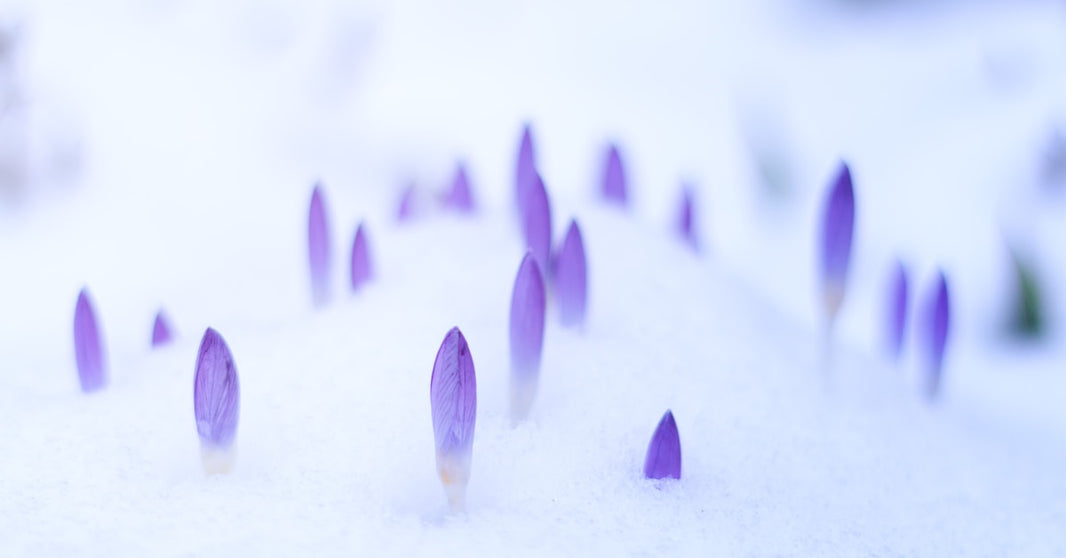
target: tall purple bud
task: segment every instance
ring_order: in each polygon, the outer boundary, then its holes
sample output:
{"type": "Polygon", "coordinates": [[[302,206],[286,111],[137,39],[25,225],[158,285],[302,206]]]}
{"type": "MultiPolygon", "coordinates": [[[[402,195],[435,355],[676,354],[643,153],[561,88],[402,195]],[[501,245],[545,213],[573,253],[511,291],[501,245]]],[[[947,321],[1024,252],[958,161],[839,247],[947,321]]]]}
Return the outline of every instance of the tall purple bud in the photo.
{"type": "Polygon", "coordinates": [[[353,291],[357,291],[365,283],[372,278],[372,268],[371,259],[369,254],[368,243],[364,229],[364,223],[360,223],[357,229],[352,246],[350,268],[350,277],[351,287],[353,291]]]}
{"type": "Polygon", "coordinates": [[[681,475],[681,450],[679,436],[676,424],[671,411],[667,410],[658,425],[649,444],[645,461],[644,470],[645,477],[651,479],[671,478],[680,479],[681,475]]]}
{"type": "Polygon", "coordinates": [[[949,331],[950,317],[949,293],[946,279],[942,271],[939,270],[934,288],[927,302],[926,312],[927,328],[926,332],[928,356],[925,394],[930,401],[938,396],[941,382],[945,349],[949,331]]]}
{"type": "Polygon", "coordinates": [[[608,149],[603,181],[603,189],[602,191],[604,198],[610,202],[623,206],[627,205],[627,189],[626,178],[618,147],[612,143],[608,149]]]}
{"type": "Polygon", "coordinates": [[[887,347],[891,358],[898,359],[901,355],[907,316],[908,300],[908,286],[907,271],[902,261],[897,261],[892,273],[889,288],[887,314],[887,347]]]}
{"type": "Polygon", "coordinates": [[[210,475],[230,472],[235,458],[235,441],[240,409],[240,392],[237,370],[230,351],[222,337],[213,328],[208,328],[203,336],[197,358],[194,382],[194,410],[205,472],[210,475]]]}
{"type": "Polygon", "coordinates": [[[430,385],[431,410],[436,448],[436,465],[452,510],[458,511],[463,509],[466,489],[470,474],[472,447],[476,418],[477,399],[475,369],[466,339],[458,328],[454,327],[446,335],[436,355],[430,385]]]}
{"type": "Polygon", "coordinates": [[[523,231],[526,247],[533,255],[541,272],[547,272],[550,261],[551,239],[551,214],[549,198],[540,175],[534,174],[530,184],[525,211],[523,215],[523,231]]]}
{"type": "Polygon", "coordinates": [[[103,347],[103,340],[99,328],[94,308],[87,288],[83,288],[80,292],[76,304],[74,320],[74,339],[76,363],[81,389],[85,393],[95,392],[106,387],[108,380],[108,374],[106,358],[103,347]]]}
{"type": "Polygon", "coordinates": [[[461,162],[457,167],[455,175],[450,189],[444,198],[444,205],[459,212],[469,213],[475,209],[473,198],[466,170],[464,165],[461,162]]]}
{"type": "Polygon", "coordinates": [[[517,156],[516,173],[516,201],[520,216],[525,213],[525,201],[528,194],[531,183],[536,174],[535,157],[530,125],[526,124],[524,128],[517,156]]]}
{"type": "Polygon", "coordinates": [[[157,313],[154,320],[151,344],[152,347],[157,347],[169,344],[173,339],[173,332],[165,313],[161,308],[157,313]]]}
{"type": "Polygon", "coordinates": [[[554,276],[555,292],[559,307],[561,323],[565,326],[578,326],[583,324],[585,320],[587,304],[587,281],[586,258],[582,235],[576,220],[572,220],[558,254],[554,276]]]}
{"type": "Polygon", "coordinates": [[[522,261],[515,281],[511,304],[510,319],[511,391],[511,415],[513,424],[527,417],[537,390],[543,344],[545,307],[546,303],[543,279],[535,259],[531,253],[527,253],[522,261]]]}
{"type": "Polygon", "coordinates": [[[694,250],[699,251],[699,246],[698,235],[695,229],[694,223],[693,192],[691,186],[685,185],[682,189],[682,196],[678,214],[677,227],[677,231],[682,240],[694,250]]]}
{"type": "Polygon", "coordinates": [[[854,219],[854,196],[850,171],[846,163],[842,163],[839,172],[828,194],[825,205],[822,224],[821,251],[821,284],[824,309],[829,324],[834,321],[845,295],[847,276],[850,257],[854,219]]]}
{"type": "Polygon", "coordinates": [[[310,205],[308,223],[308,240],[310,273],[313,301],[316,307],[321,307],[328,303],[330,296],[330,285],[331,253],[329,223],[327,217],[324,197],[321,185],[317,183],[313,191],[310,205]]]}

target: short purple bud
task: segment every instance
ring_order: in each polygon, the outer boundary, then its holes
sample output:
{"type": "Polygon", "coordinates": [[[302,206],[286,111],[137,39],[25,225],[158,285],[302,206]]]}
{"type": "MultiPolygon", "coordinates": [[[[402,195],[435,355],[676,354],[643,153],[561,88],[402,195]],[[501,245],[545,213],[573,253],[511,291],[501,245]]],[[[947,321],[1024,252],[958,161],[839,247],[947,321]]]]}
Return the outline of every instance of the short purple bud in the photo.
{"type": "Polygon", "coordinates": [[[531,253],[527,253],[523,259],[515,281],[511,304],[510,319],[511,391],[511,411],[512,421],[516,423],[527,417],[536,393],[539,376],[545,326],[544,321],[546,300],[543,279],[535,259],[531,253]]]}
{"type": "Polygon", "coordinates": [[[453,510],[457,511],[463,509],[465,490],[469,478],[476,417],[477,399],[475,369],[467,341],[456,326],[447,333],[436,355],[430,385],[431,410],[436,448],[436,461],[438,471],[453,510]]]}
{"type": "Polygon", "coordinates": [[[202,338],[196,363],[194,383],[194,411],[205,470],[208,474],[226,473],[231,469],[234,461],[235,441],[240,409],[240,391],[237,370],[230,351],[224,340],[214,329],[208,328],[202,338]]]}
{"type": "Polygon", "coordinates": [[[846,163],[841,163],[837,178],[828,193],[823,214],[821,244],[821,284],[824,308],[827,318],[831,322],[835,319],[844,298],[851,249],[854,220],[854,196],[850,171],[846,163]]]}
{"type": "Polygon", "coordinates": [[[152,347],[157,347],[169,344],[173,339],[174,336],[169,322],[164,311],[161,308],[157,313],[154,320],[151,344],[152,347]]]}
{"type": "Polygon", "coordinates": [[[316,307],[321,307],[328,303],[330,295],[331,250],[329,225],[327,217],[324,197],[321,184],[315,184],[310,204],[308,223],[308,238],[310,273],[313,301],[316,307]]]}
{"type": "Polygon", "coordinates": [[[414,184],[412,183],[402,192],[397,214],[397,220],[401,222],[409,221],[414,216],[415,208],[416,189],[414,184]]]}
{"type": "Polygon", "coordinates": [[[948,338],[950,321],[950,310],[948,286],[943,272],[939,270],[934,288],[927,302],[926,316],[927,324],[927,354],[928,358],[925,391],[926,398],[933,400],[939,395],[946,344],[948,338]]]}
{"type": "Polygon", "coordinates": [[[572,220],[569,227],[557,257],[554,276],[555,292],[559,307],[561,323],[565,326],[578,326],[584,323],[586,314],[587,300],[587,277],[585,249],[581,232],[576,220],[572,220]]]}
{"type": "Polygon", "coordinates": [[[549,269],[551,245],[551,231],[552,233],[550,202],[545,188],[539,175],[534,174],[531,183],[526,202],[525,212],[523,216],[523,231],[526,247],[533,255],[541,271],[545,272],[549,269]]]}
{"type": "Polygon", "coordinates": [[[450,189],[444,197],[444,205],[459,212],[468,213],[474,211],[475,206],[466,170],[464,165],[461,162],[457,167],[455,175],[450,189]]]}
{"type": "Polygon", "coordinates": [[[681,475],[681,449],[677,427],[671,411],[667,410],[658,425],[649,444],[645,461],[644,470],[645,477],[651,479],[671,478],[680,479],[681,475]]]}
{"type": "Polygon", "coordinates": [[[76,363],[81,389],[85,393],[95,392],[107,386],[108,374],[106,358],[103,347],[103,340],[99,328],[93,304],[86,287],[80,291],[76,304],[74,320],[74,339],[76,363]]]}
{"type": "Polygon", "coordinates": [[[604,198],[610,202],[623,206],[627,205],[627,190],[626,177],[618,148],[615,144],[610,144],[608,150],[603,181],[603,189],[602,191],[604,198]]]}
{"type": "Polygon", "coordinates": [[[694,209],[693,192],[691,186],[685,185],[682,189],[682,196],[677,219],[677,231],[682,240],[694,250],[699,251],[699,246],[698,235],[694,226],[694,209]]]}
{"type": "Polygon", "coordinates": [[[901,356],[907,315],[908,301],[908,286],[907,271],[902,261],[897,261],[891,275],[887,305],[887,346],[890,356],[897,360],[901,356]]]}
{"type": "Polygon", "coordinates": [[[353,291],[359,290],[362,285],[372,278],[373,274],[371,260],[369,253],[368,244],[364,223],[360,223],[357,229],[352,246],[350,273],[351,287],[353,291]]]}

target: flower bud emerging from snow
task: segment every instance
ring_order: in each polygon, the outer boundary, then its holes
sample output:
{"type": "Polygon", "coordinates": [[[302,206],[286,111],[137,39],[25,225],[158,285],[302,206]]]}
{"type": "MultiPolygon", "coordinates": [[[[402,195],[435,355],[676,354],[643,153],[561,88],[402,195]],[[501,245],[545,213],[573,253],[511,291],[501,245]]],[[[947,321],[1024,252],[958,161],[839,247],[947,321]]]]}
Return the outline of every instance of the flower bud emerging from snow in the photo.
{"type": "Polygon", "coordinates": [[[678,430],[671,411],[667,410],[658,425],[649,444],[644,467],[645,478],[654,479],[668,478],[681,479],[681,451],[678,430]]]}
{"type": "Polygon", "coordinates": [[[510,319],[511,389],[511,415],[513,424],[527,417],[537,389],[544,335],[545,295],[544,283],[536,261],[531,253],[527,253],[522,262],[515,281],[511,304],[510,319]]]}
{"type": "Polygon", "coordinates": [[[450,189],[444,197],[444,206],[460,212],[472,212],[474,209],[474,203],[465,167],[461,162],[457,167],[455,175],[450,189]]]}
{"type": "Polygon", "coordinates": [[[827,318],[830,323],[835,319],[844,297],[851,249],[854,220],[854,199],[851,175],[847,165],[842,163],[836,179],[829,191],[824,210],[822,225],[821,250],[821,284],[824,308],[827,318]]]}
{"type": "Polygon", "coordinates": [[[172,329],[163,310],[161,308],[157,313],[154,320],[151,344],[152,348],[168,344],[173,340],[173,336],[172,329]]]}
{"type": "Polygon", "coordinates": [[[685,185],[682,189],[682,195],[677,224],[677,230],[682,240],[694,250],[698,251],[699,247],[698,236],[694,226],[693,218],[693,194],[691,186],[685,185]]]}
{"type": "Polygon", "coordinates": [[[541,272],[547,272],[550,261],[551,239],[551,215],[550,204],[546,190],[539,175],[534,174],[530,183],[528,195],[526,199],[525,212],[522,216],[523,232],[526,248],[532,253],[541,272]]]}
{"type": "Polygon", "coordinates": [[[330,283],[331,253],[329,225],[326,213],[325,202],[321,185],[316,185],[313,191],[309,210],[308,227],[308,238],[310,273],[313,299],[314,304],[319,307],[323,306],[328,302],[330,295],[330,283]]]}
{"type": "Polygon", "coordinates": [[[364,223],[360,223],[357,229],[352,246],[350,268],[350,277],[352,290],[357,290],[372,277],[372,268],[369,254],[367,238],[364,229],[364,223]]]}
{"type": "Polygon", "coordinates": [[[622,206],[627,205],[627,189],[626,178],[618,148],[615,144],[609,145],[603,181],[603,188],[602,192],[605,199],[622,206]]]}
{"type": "Polygon", "coordinates": [[[81,390],[86,393],[93,392],[106,387],[108,379],[107,365],[103,347],[103,343],[93,305],[87,289],[83,288],[79,294],[76,305],[74,321],[74,333],[75,355],[81,390]]]}
{"type": "Polygon", "coordinates": [[[927,328],[928,369],[926,378],[925,393],[930,400],[935,399],[939,392],[942,374],[944,354],[949,331],[950,316],[949,292],[944,273],[939,271],[933,291],[928,299],[926,312],[927,328]]]}
{"type": "Polygon", "coordinates": [[[207,474],[227,473],[232,467],[235,456],[235,440],[239,416],[240,398],[237,370],[229,349],[222,337],[214,329],[208,328],[203,336],[197,358],[194,383],[194,410],[198,434],[200,439],[204,467],[207,474]]]}
{"type": "Polygon", "coordinates": [[[469,480],[477,401],[475,369],[466,339],[456,326],[447,333],[436,355],[430,384],[431,411],[436,449],[436,465],[452,509],[456,511],[463,509],[466,486],[469,480]]]}
{"type": "Polygon", "coordinates": [[[531,135],[531,127],[528,123],[524,129],[519,148],[516,167],[516,202],[520,215],[524,215],[526,200],[531,182],[536,174],[533,141],[531,135]]]}
{"type": "Polygon", "coordinates": [[[415,185],[412,182],[402,193],[397,215],[397,221],[404,222],[409,220],[414,216],[416,191],[415,185]]]}
{"type": "Polygon", "coordinates": [[[561,323],[566,326],[581,325],[585,320],[587,301],[586,256],[581,232],[576,220],[572,220],[569,227],[557,257],[554,278],[556,295],[559,307],[561,323]]]}
{"type": "Polygon", "coordinates": [[[887,303],[886,340],[888,352],[892,358],[898,359],[902,352],[906,322],[908,303],[908,285],[907,272],[903,263],[897,260],[890,279],[887,303]]]}

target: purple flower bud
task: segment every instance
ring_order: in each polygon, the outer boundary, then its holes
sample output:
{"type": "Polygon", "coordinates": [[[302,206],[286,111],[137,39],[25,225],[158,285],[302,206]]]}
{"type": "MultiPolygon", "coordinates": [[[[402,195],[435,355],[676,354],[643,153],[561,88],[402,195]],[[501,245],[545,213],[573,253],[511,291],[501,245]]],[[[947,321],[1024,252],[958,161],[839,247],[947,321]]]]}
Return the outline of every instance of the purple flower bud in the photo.
{"type": "Polygon", "coordinates": [[[413,216],[414,212],[415,199],[416,191],[415,186],[412,182],[404,191],[401,197],[397,215],[397,220],[401,222],[410,220],[413,216]]]}
{"type": "Polygon", "coordinates": [[[516,173],[516,199],[520,214],[524,214],[525,208],[525,199],[528,194],[529,188],[533,179],[536,174],[533,141],[531,135],[531,127],[528,123],[524,129],[517,158],[516,173]]]}
{"type": "Polygon", "coordinates": [[[546,190],[539,175],[534,174],[530,184],[523,220],[523,231],[526,247],[533,254],[540,270],[546,272],[550,261],[551,239],[551,215],[550,204],[546,190]]]}
{"type": "Polygon", "coordinates": [[[511,304],[510,321],[511,387],[511,410],[512,420],[515,424],[527,417],[537,389],[544,335],[545,293],[543,279],[535,259],[528,251],[521,264],[515,281],[511,304]]]}
{"type": "Polygon", "coordinates": [[[557,257],[554,277],[555,287],[555,293],[558,301],[561,321],[564,326],[580,325],[585,321],[587,297],[586,256],[581,232],[576,220],[572,220],[557,257]]]}
{"type": "Polygon", "coordinates": [[[430,385],[431,410],[436,448],[436,461],[438,471],[453,510],[461,510],[469,477],[476,416],[477,399],[475,369],[467,341],[456,326],[447,333],[436,355],[430,385]]]}
{"type": "Polygon", "coordinates": [[[694,250],[698,251],[699,247],[698,235],[695,230],[693,222],[693,193],[690,186],[684,185],[682,191],[682,196],[678,219],[677,230],[682,239],[694,250]]]}
{"type": "Polygon", "coordinates": [[[948,288],[944,274],[940,270],[937,277],[936,283],[927,304],[927,316],[928,366],[925,389],[927,398],[931,400],[936,398],[939,392],[942,374],[944,354],[949,331],[950,315],[949,295],[948,288]]]}
{"type": "Polygon", "coordinates": [[[200,439],[204,466],[207,474],[226,473],[231,469],[234,461],[234,448],[240,408],[240,392],[237,370],[230,351],[224,340],[214,329],[208,328],[203,336],[197,358],[194,383],[194,410],[198,434],[200,439]]]}
{"type": "Polygon", "coordinates": [[[889,353],[893,358],[898,359],[901,354],[907,315],[908,295],[908,284],[906,268],[901,261],[897,261],[893,271],[890,286],[888,302],[887,344],[889,353]]]}
{"type": "Polygon", "coordinates": [[[461,162],[457,168],[450,190],[444,198],[444,205],[460,212],[472,212],[474,209],[474,203],[465,167],[461,162]]]}
{"type": "Polygon", "coordinates": [[[330,295],[330,283],[331,253],[329,225],[326,213],[325,203],[321,185],[317,183],[313,191],[309,211],[308,232],[309,260],[313,301],[315,306],[322,307],[328,302],[330,295]]]}
{"type": "Polygon", "coordinates": [[[108,380],[108,373],[103,346],[103,341],[99,329],[93,305],[87,289],[83,288],[79,294],[76,305],[74,321],[74,337],[76,364],[82,392],[88,393],[96,391],[106,387],[108,380]]]}
{"type": "Polygon", "coordinates": [[[364,223],[360,223],[353,242],[351,256],[351,286],[353,291],[357,290],[372,277],[372,269],[366,236],[364,229],[364,223]]]}
{"type": "Polygon", "coordinates": [[[678,430],[671,411],[667,410],[658,425],[649,444],[644,467],[645,478],[654,479],[668,478],[681,479],[681,451],[678,430]]]}
{"type": "Polygon", "coordinates": [[[616,145],[612,144],[609,146],[603,181],[603,195],[605,199],[618,205],[625,206],[627,202],[627,189],[626,178],[622,163],[618,149],[616,145]]]}
{"type": "Polygon", "coordinates": [[[166,316],[161,308],[155,317],[151,343],[152,348],[168,344],[173,340],[172,329],[166,316]]]}
{"type": "Polygon", "coordinates": [[[847,165],[842,163],[836,180],[829,192],[824,211],[821,250],[821,285],[826,315],[830,322],[834,320],[844,297],[851,249],[854,220],[854,199],[851,175],[847,165]]]}

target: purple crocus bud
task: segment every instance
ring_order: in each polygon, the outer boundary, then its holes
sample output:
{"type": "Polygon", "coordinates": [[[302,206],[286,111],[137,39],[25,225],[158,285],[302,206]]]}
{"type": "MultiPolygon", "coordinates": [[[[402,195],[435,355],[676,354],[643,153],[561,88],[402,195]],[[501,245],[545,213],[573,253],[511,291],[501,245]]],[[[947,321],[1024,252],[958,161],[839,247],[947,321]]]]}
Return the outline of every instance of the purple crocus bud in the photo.
{"type": "Polygon", "coordinates": [[[627,189],[626,178],[618,148],[613,144],[609,145],[603,181],[603,195],[605,199],[618,205],[625,206],[627,202],[627,189]]]}
{"type": "Polygon", "coordinates": [[[682,189],[682,195],[680,207],[678,215],[677,230],[682,239],[694,250],[698,251],[699,247],[698,235],[696,233],[693,221],[693,194],[691,186],[685,185],[682,189]]]}
{"type": "Polygon", "coordinates": [[[81,390],[86,393],[94,392],[107,386],[108,374],[106,358],[103,347],[103,341],[98,325],[93,305],[87,288],[83,288],[80,292],[76,304],[74,320],[74,333],[75,355],[81,390]]]}
{"type": "Polygon", "coordinates": [[[518,152],[516,170],[516,199],[520,214],[524,214],[525,206],[525,200],[528,193],[531,182],[536,174],[533,141],[531,135],[531,126],[528,123],[524,128],[518,152]]]}
{"type": "Polygon", "coordinates": [[[901,356],[907,315],[908,297],[908,284],[906,268],[901,261],[897,261],[892,273],[888,301],[887,344],[889,353],[895,360],[901,356]]]}
{"type": "Polygon", "coordinates": [[[564,326],[582,325],[585,319],[587,303],[587,290],[586,259],[584,245],[581,232],[576,220],[572,220],[557,256],[554,276],[555,292],[558,301],[561,321],[564,326]]]}
{"type": "Polygon", "coordinates": [[[200,440],[204,467],[207,474],[227,473],[232,467],[235,456],[235,441],[240,409],[240,392],[237,370],[230,351],[222,337],[213,328],[208,328],[202,338],[196,364],[194,384],[194,409],[197,429],[200,440]]]}
{"type": "Polygon", "coordinates": [[[544,283],[537,263],[532,254],[527,252],[521,264],[515,281],[511,304],[510,319],[511,391],[511,414],[513,423],[517,423],[527,417],[537,389],[544,335],[545,295],[544,283]]]}
{"type": "Polygon", "coordinates": [[[851,249],[854,220],[854,199],[851,175],[847,164],[842,162],[838,175],[828,194],[823,215],[821,245],[821,281],[824,309],[830,323],[835,319],[844,297],[851,249]]]}
{"type": "Polygon", "coordinates": [[[152,347],[159,347],[170,343],[173,339],[172,329],[166,316],[161,308],[155,316],[151,344],[152,347]]]}
{"type": "Polygon", "coordinates": [[[352,246],[350,275],[352,291],[357,291],[366,282],[372,277],[372,269],[366,236],[364,229],[364,223],[360,223],[357,229],[355,237],[352,246]]]}
{"type": "Polygon", "coordinates": [[[446,335],[436,355],[430,385],[431,410],[436,448],[436,458],[437,468],[452,509],[458,511],[463,508],[465,489],[469,479],[476,414],[477,400],[475,371],[472,358],[466,339],[458,328],[454,327],[446,335]]]}
{"type": "Polygon", "coordinates": [[[551,215],[550,204],[546,190],[539,175],[534,174],[531,181],[523,217],[523,231],[526,247],[533,255],[541,271],[547,271],[550,260],[551,240],[551,215]]]}
{"type": "Polygon", "coordinates": [[[931,400],[936,398],[939,392],[943,367],[944,354],[949,331],[950,317],[950,310],[948,286],[944,275],[941,270],[937,275],[936,283],[927,304],[927,316],[928,366],[925,389],[927,398],[931,400]]]}
{"type": "Polygon", "coordinates": [[[313,191],[309,210],[308,231],[309,260],[313,301],[316,307],[322,307],[328,302],[330,295],[330,283],[331,253],[329,225],[326,213],[325,202],[321,185],[317,183],[313,191]]]}
{"type": "Polygon", "coordinates": [[[398,221],[402,222],[410,220],[414,213],[415,198],[416,192],[415,186],[412,182],[404,191],[401,197],[397,215],[398,221]]]}
{"type": "Polygon", "coordinates": [[[465,167],[461,162],[457,167],[450,190],[446,195],[444,199],[444,205],[460,212],[472,212],[474,209],[474,203],[465,167]]]}
{"type": "Polygon", "coordinates": [[[679,436],[675,420],[671,411],[667,410],[658,425],[649,444],[645,461],[644,470],[645,477],[651,479],[671,478],[680,479],[681,475],[681,450],[679,436]]]}

